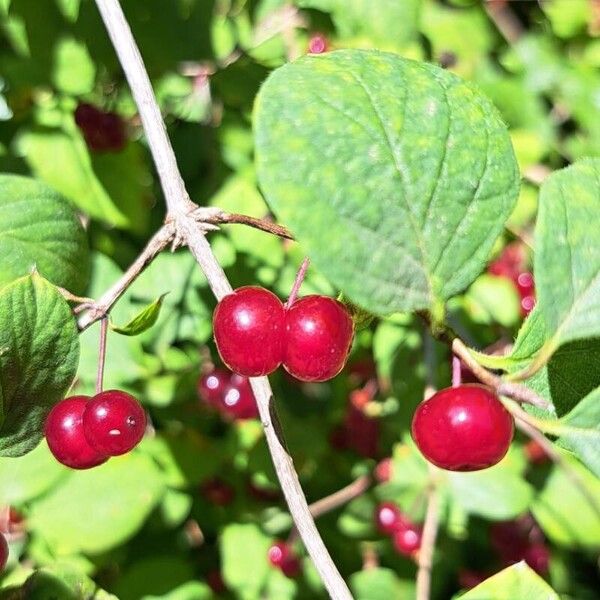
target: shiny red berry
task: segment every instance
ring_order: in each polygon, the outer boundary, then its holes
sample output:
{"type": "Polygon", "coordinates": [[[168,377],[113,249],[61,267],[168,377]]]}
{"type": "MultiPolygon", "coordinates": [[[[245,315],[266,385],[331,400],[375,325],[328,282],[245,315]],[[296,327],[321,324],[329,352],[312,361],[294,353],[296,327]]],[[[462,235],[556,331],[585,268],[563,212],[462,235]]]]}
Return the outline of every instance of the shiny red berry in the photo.
{"type": "Polygon", "coordinates": [[[267,554],[270,564],[275,567],[281,567],[282,563],[291,555],[291,550],[287,544],[283,541],[275,541],[269,549],[267,554]]]}
{"type": "Polygon", "coordinates": [[[216,407],[220,406],[224,393],[225,389],[229,383],[231,377],[231,373],[223,369],[216,368],[212,371],[204,375],[199,379],[197,389],[199,398],[210,406],[216,407]]]}
{"type": "Polygon", "coordinates": [[[328,40],[324,35],[320,34],[315,34],[310,38],[308,48],[308,52],[312,54],[320,54],[326,52],[328,49],[328,40]]]}
{"type": "Polygon", "coordinates": [[[422,538],[422,530],[421,526],[415,524],[403,518],[393,533],[393,544],[396,551],[405,556],[413,556],[420,549],[422,538]]]}
{"type": "Polygon", "coordinates": [[[88,443],[99,452],[112,456],[122,455],[130,451],[142,440],[146,427],[146,416],[144,410],[137,400],[128,393],[118,390],[108,390],[98,394],[90,400],[83,415],[83,430],[88,443]]]}
{"type": "Polygon", "coordinates": [[[325,296],[310,295],[297,300],[287,311],[285,324],[286,328],[286,343],[284,359],[284,366],[289,373],[301,381],[324,381],[332,378],[340,372],[344,366],[351,346],[353,335],[353,320],[345,306],[336,300],[325,296]]]}
{"type": "Polygon", "coordinates": [[[89,444],[84,434],[82,416],[89,402],[89,396],[74,396],[65,399],[56,404],[49,413],[45,423],[45,436],[50,450],[56,459],[62,464],[74,469],[88,469],[104,463],[108,457],[107,453],[100,452],[89,444]]]}
{"type": "Polygon", "coordinates": [[[8,561],[9,551],[8,543],[6,539],[2,533],[0,533],[0,574],[4,570],[8,561]]]}
{"type": "Polygon", "coordinates": [[[214,338],[223,362],[234,372],[250,377],[269,374],[281,364],[283,353],[283,346],[285,314],[283,304],[274,294],[264,288],[249,286],[238,289],[223,298],[216,307],[213,317],[214,338]]]}
{"type": "Polygon", "coordinates": [[[391,535],[401,526],[403,519],[400,509],[394,504],[390,502],[383,502],[376,507],[375,512],[375,520],[377,528],[381,534],[391,535]]]}
{"type": "Polygon", "coordinates": [[[259,414],[257,405],[248,378],[235,373],[231,375],[229,383],[224,389],[220,405],[220,410],[225,414],[237,420],[257,418],[259,414]]]}
{"type": "Polygon", "coordinates": [[[426,459],[441,468],[453,471],[473,471],[487,468],[499,462],[508,451],[514,432],[513,418],[493,392],[484,386],[468,384],[443,390],[420,404],[414,415],[412,423],[412,435],[416,444],[426,459]]]}

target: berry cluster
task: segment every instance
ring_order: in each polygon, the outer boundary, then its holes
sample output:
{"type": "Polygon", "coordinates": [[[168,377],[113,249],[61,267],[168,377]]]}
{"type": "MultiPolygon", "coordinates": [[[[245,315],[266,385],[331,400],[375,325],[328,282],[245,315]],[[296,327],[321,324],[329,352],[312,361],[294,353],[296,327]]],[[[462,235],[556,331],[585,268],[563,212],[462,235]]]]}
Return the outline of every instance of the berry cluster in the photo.
{"type": "Polygon", "coordinates": [[[412,426],[412,436],[417,446],[426,459],[441,468],[453,471],[473,471],[487,468],[496,464],[505,456],[512,440],[514,431],[514,420],[496,395],[486,387],[475,384],[467,384],[456,387],[444,389],[419,405],[413,417],[412,426]]]}
{"type": "Polygon", "coordinates": [[[305,296],[286,308],[275,295],[261,287],[247,286],[238,289],[221,300],[215,310],[213,317],[214,338],[223,362],[234,372],[249,377],[267,375],[282,365],[296,379],[315,382],[328,380],[338,374],[345,364],[352,341],[354,328],[352,317],[344,305],[332,298],[315,295],[305,296]]]}
{"type": "Polygon", "coordinates": [[[99,465],[107,461],[109,457],[121,455],[131,451],[142,439],[146,426],[146,415],[138,401],[131,395],[119,390],[107,390],[91,398],[87,396],[74,396],[64,399],[53,407],[46,420],[45,429],[46,440],[52,453],[59,462],[74,469],[88,469],[99,465]]]}
{"type": "Polygon", "coordinates": [[[100,152],[104,152],[108,151],[117,152],[123,149],[126,143],[126,135],[124,122],[119,115],[113,112],[105,112],[90,104],[86,103],[80,103],[76,109],[74,114],[75,122],[82,132],[88,146],[93,151],[100,152]]]}
{"type": "Polygon", "coordinates": [[[390,502],[383,502],[377,506],[374,517],[377,528],[379,532],[392,538],[393,544],[396,551],[405,556],[414,557],[420,548],[422,539],[422,527],[414,523],[404,514],[400,510],[396,505],[390,502]]]}
{"type": "Polygon", "coordinates": [[[295,554],[290,546],[285,541],[277,541],[268,549],[268,559],[271,565],[281,570],[288,578],[295,578],[301,573],[302,567],[300,560],[295,554]]]}
{"type": "Polygon", "coordinates": [[[513,282],[520,296],[521,312],[524,317],[530,313],[535,304],[535,287],[532,273],[527,270],[527,253],[523,244],[519,242],[513,242],[505,247],[500,257],[491,263],[488,269],[489,273],[497,276],[506,278],[513,282]]]}
{"type": "Polygon", "coordinates": [[[216,367],[213,371],[202,376],[198,382],[197,390],[200,399],[210,407],[216,409],[225,419],[241,420],[250,419],[258,417],[258,410],[248,378],[236,373],[232,373],[216,367]]]}

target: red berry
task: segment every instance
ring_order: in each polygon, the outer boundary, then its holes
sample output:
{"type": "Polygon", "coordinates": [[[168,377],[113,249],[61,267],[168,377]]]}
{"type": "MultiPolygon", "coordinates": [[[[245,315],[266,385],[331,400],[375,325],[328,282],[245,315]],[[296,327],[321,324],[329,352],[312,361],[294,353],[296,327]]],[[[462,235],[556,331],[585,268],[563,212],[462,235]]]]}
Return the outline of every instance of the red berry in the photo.
{"type": "Polygon", "coordinates": [[[239,420],[257,418],[259,414],[257,405],[248,378],[234,373],[231,377],[229,383],[225,388],[221,402],[220,407],[223,413],[239,420]]]}
{"type": "Polygon", "coordinates": [[[216,368],[211,372],[204,375],[199,379],[197,389],[200,399],[210,406],[217,407],[221,404],[225,388],[229,384],[231,373],[222,369],[216,368]]]}
{"type": "Polygon", "coordinates": [[[389,457],[380,461],[376,466],[374,471],[374,475],[377,482],[382,483],[388,482],[391,478],[393,465],[393,460],[389,457]]]}
{"type": "Polygon", "coordinates": [[[82,103],[77,106],[74,115],[74,120],[78,127],[82,129],[87,129],[98,126],[100,124],[102,113],[99,109],[88,103],[82,103]]]}
{"type": "Polygon", "coordinates": [[[396,551],[401,554],[407,556],[412,556],[420,549],[422,538],[422,530],[421,526],[414,524],[404,518],[399,524],[393,534],[393,544],[396,551]]]}
{"type": "Polygon", "coordinates": [[[399,508],[394,504],[390,502],[384,502],[376,507],[375,514],[375,520],[377,528],[382,534],[391,535],[400,527],[403,521],[403,517],[399,508]]]}
{"type": "Polygon", "coordinates": [[[285,324],[286,328],[286,345],[284,359],[284,366],[289,373],[301,381],[324,381],[332,378],[341,371],[346,361],[353,337],[353,322],[350,314],[343,304],[334,299],[324,296],[310,295],[297,300],[287,311],[285,324]]]}
{"type": "Polygon", "coordinates": [[[9,549],[8,544],[6,539],[2,533],[0,533],[0,574],[6,566],[8,559],[9,553],[9,549]]]}
{"type": "Polygon", "coordinates": [[[88,103],[82,103],[76,108],[74,116],[76,124],[81,129],[87,144],[90,149],[96,151],[118,151],[122,149],[126,142],[126,138],[125,129],[123,121],[119,115],[112,112],[106,113],[100,109],[88,103]]]}
{"type": "Polygon", "coordinates": [[[296,578],[300,574],[302,569],[302,565],[300,561],[297,557],[292,555],[287,558],[283,563],[281,567],[282,572],[289,578],[296,578]]]}
{"type": "Polygon", "coordinates": [[[141,440],[144,434],[146,426],[146,416],[144,410],[137,400],[128,393],[118,390],[108,390],[98,394],[90,400],[83,415],[83,430],[88,443],[99,452],[112,456],[122,455],[133,449],[141,440]]]}
{"type": "Polygon", "coordinates": [[[348,407],[344,424],[344,431],[346,447],[351,449],[360,455],[367,458],[375,458],[378,454],[378,450],[380,431],[380,423],[378,419],[369,417],[361,410],[357,409],[354,405],[350,404],[348,407]]]}
{"type": "Polygon", "coordinates": [[[324,35],[320,34],[315,34],[310,38],[308,48],[308,52],[314,54],[318,54],[326,52],[328,49],[328,40],[324,35]]]}
{"type": "Polygon", "coordinates": [[[248,286],[240,288],[223,298],[216,307],[213,317],[214,338],[223,362],[234,372],[247,376],[257,376],[269,374],[281,364],[283,353],[283,346],[285,313],[283,305],[276,296],[264,288],[248,286]]]}
{"type": "Polygon", "coordinates": [[[520,242],[516,241],[509,244],[504,248],[500,256],[489,265],[488,272],[495,275],[506,277],[516,282],[518,276],[523,270],[527,261],[527,254],[525,246],[520,242]]]}
{"type": "Polygon", "coordinates": [[[45,435],[50,451],[59,462],[74,469],[88,469],[104,463],[107,459],[108,455],[99,451],[91,446],[84,435],[82,417],[89,402],[89,396],[75,396],[62,400],[53,407],[46,420],[45,427],[45,435]]]}
{"type": "Polygon", "coordinates": [[[523,555],[523,558],[530,567],[542,576],[548,573],[550,557],[550,551],[544,542],[536,542],[528,546],[523,555]]]}
{"type": "Polygon", "coordinates": [[[267,554],[270,564],[275,567],[281,567],[285,560],[290,556],[291,550],[287,544],[283,541],[276,541],[269,549],[267,554]]]}
{"type": "Polygon", "coordinates": [[[489,467],[499,462],[508,451],[514,432],[513,418],[492,391],[480,385],[469,384],[443,390],[420,404],[414,415],[412,423],[412,437],[426,459],[441,468],[453,471],[474,471],[489,467]]]}
{"type": "Polygon", "coordinates": [[[467,569],[461,569],[458,574],[458,580],[459,586],[463,589],[470,589],[475,587],[487,579],[490,575],[485,573],[473,570],[467,569]]]}
{"type": "Polygon", "coordinates": [[[226,586],[220,571],[218,570],[212,570],[206,574],[205,578],[207,583],[214,593],[218,595],[225,593],[227,590],[226,586]]]}
{"type": "Polygon", "coordinates": [[[227,506],[235,499],[235,491],[232,486],[217,477],[214,478],[204,482],[201,486],[200,490],[202,494],[209,502],[218,506],[227,506]]]}
{"type": "Polygon", "coordinates": [[[534,440],[530,440],[524,447],[524,451],[528,461],[532,464],[537,465],[543,464],[548,462],[549,458],[544,449],[538,442],[534,440]]]}

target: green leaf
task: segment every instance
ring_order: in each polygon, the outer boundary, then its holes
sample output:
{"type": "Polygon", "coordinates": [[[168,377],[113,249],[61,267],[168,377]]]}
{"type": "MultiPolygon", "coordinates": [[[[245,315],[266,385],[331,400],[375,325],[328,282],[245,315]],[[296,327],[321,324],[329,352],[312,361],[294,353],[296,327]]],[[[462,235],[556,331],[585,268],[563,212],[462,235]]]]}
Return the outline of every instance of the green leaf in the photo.
{"type": "Polygon", "coordinates": [[[561,419],[560,426],[558,430],[561,436],[559,441],[561,445],[575,453],[590,470],[600,478],[600,388],[597,388],[580,402],[577,406],[561,419]]]}
{"type": "Polygon", "coordinates": [[[506,520],[514,518],[527,510],[533,497],[533,488],[523,478],[523,473],[525,466],[519,452],[510,452],[501,462],[491,468],[480,471],[469,473],[448,472],[449,490],[453,501],[468,513],[475,514],[491,520],[506,520]]]}
{"type": "Polygon", "coordinates": [[[357,600],[389,600],[393,598],[411,598],[414,594],[414,582],[399,579],[393,570],[386,568],[375,568],[357,572],[352,575],[350,579],[350,586],[354,595],[357,600]]]}
{"type": "Polygon", "coordinates": [[[487,324],[498,323],[506,327],[515,326],[520,320],[520,300],[514,284],[506,278],[483,274],[471,286],[464,297],[465,307],[474,322],[487,324]]]}
{"type": "Polygon", "coordinates": [[[543,355],[548,356],[561,344],[571,341],[600,336],[600,229],[589,224],[600,222],[600,159],[586,159],[553,174],[543,184],[540,195],[539,210],[536,228],[536,249],[534,270],[539,307],[547,329],[547,343],[543,355]]]}
{"type": "Polygon", "coordinates": [[[488,579],[463,595],[454,597],[463,600],[514,600],[518,599],[537,600],[559,600],[558,594],[538,575],[524,562],[520,562],[505,569],[488,579]]]}
{"type": "Polygon", "coordinates": [[[36,447],[42,437],[43,423],[52,406],[64,396],[72,382],[76,372],[79,354],[79,340],[75,321],[68,305],[56,288],[36,273],[19,279],[0,290],[0,349],[5,349],[0,356],[0,384],[4,421],[0,426],[0,456],[21,456],[36,447]]]}
{"type": "MultiPolygon", "coordinates": [[[[208,585],[195,581],[191,581],[181,585],[175,589],[163,595],[158,596],[154,595],[148,595],[144,596],[143,600],[210,600],[214,598],[214,594],[208,585]]],[[[163,564],[159,565],[158,564],[159,570],[163,570],[163,564]]]]}
{"type": "Polygon", "coordinates": [[[0,178],[0,288],[3,284],[30,273],[33,266],[45,277],[57,285],[65,288],[74,293],[82,292],[87,284],[90,269],[86,235],[73,209],[65,199],[49,187],[30,178],[2,174],[0,178]]]}
{"type": "Polygon", "coordinates": [[[257,526],[252,524],[232,524],[226,526],[222,531],[220,539],[220,551],[222,559],[222,574],[227,586],[239,593],[241,598],[257,598],[261,589],[265,582],[269,573],[269,565],[267,559],[267,553],[271,542],[269,538],[263,534],[257,526]]]}
{"type": "Polygon", "coordinates": [[[54,555],[66,555],[79,552],[97,554],[111,549],[124,542],[140,529],[147,517],[161,499],[164,488],[160,471],[151,458],[139,452],[134,452],[125,456],[113,458],[103,465],[87,471],[70,471],[62,484],[34,503],[28,523],[46,542],[53,550],[54,555]]]}
{"type": "Polygon", "coordinates": [[[130,336],[136,336],[150,328],[155,324],[159,316],[163,299],[166,294],[163,294],[153,302],[142,309],[139,313],[123,326],[116,326],[111,322],[110,326],[112,330],[123,335],[130,336]]]}
{"type": "Polygon", "coordinates": [[[487,261],[491,249],[515,203],[519,184],[517,167],[507,130],[490,102],[472,86],[433,65],[406,60],[395,55],[371,51],[346,50],[301,58],[274,71],[263,86],[256,104],[255,134],[259,182],[279,221],[291,227],[317,267],[355,303],[377,314],[428,308],[437,309],[442,301],[460,292],[475,279],[487,261]]]}
{"type": "Polygon", "coordinates": [[[85,44],[69,37],[64,37],[55,45],[54,52],[53,84],[65,94],[80,95],[91,92],[95,81],[96,69],[94,64],[85,44]]]}
{"type": "MultiPolygon", "coordinates": [[[[600,540],[600,518],[591,506],[587,498],[572,481],[563,468],[555,466],[545,483],[543,490],[535,499],[531,507],[532,513],[550,540],[557,544],[572,548],[585,547],[593,549],[598,547],[598,540],[600,540]]],[[[563,452],[563,457],[569,469],[573,470],[586,488],[592,497],[600,498],[600,479],[594,476],[573,457],[563,452]]]]}
{"type": "Polygon", "coordinates": [[[32,500],[46,492],[56,484],[65,474],[64,470],[52,455],[44,441],[39,446],[27,454],[17,458],[0,458],[0,480],[2,484],[0,488],[0,505],[19,505],[32,500]]]}

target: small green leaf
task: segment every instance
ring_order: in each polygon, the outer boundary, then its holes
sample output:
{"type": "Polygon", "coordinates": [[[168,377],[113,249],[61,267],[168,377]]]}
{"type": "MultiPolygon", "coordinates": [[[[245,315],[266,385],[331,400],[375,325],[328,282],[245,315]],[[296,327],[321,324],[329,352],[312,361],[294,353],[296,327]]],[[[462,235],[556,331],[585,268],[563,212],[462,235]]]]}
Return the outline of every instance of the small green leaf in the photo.
{"type": "Polygon", "coordinates": [[[0,348],[6,349],[0,356],[0,386],[3,405],[4,422],[0,426],[0,456],[21,456],[36,447],[42,437],[43,423],[51,407],[64,396],[72,382],[76,372],[79,354],[79,339],[75,321],[68,305],[56,288],[36,273],[19,279],[0,290],[0,348]]]}
{"type": "Polygon", "coordinates": [[[53,550],[54,555],[67,555],[80,552],[97,554],[118,546],[138,531],[150,513],[161,499],[164,489],[161,474],[153,460],[140,452],[134,452],[125,456],[114,458],[100,466],[88,471],[69,471],[62,484],[34,503],[28,523],[46,542],[53,550]]]}
{"type": "Polygon", "coordinates": [[[373,51],[346,50],[301,58],[274,71],[262,87],[255,108],[255,136],[259,183],[280,222],[290,226],[318,269],[352,301],[377,315],[426,308],[437,310],[442,302],[466,288],[483,269],[492,247],[516,201],[519,183],[517,165],[506,128],[493,106],[479,91],[450,73],[429,64],[410,61],[396,55],[373,51]]]}
{"type": "Polygon", "coordinates": [[[538,575],[524,562],[520,562],[505,569],[488,579],[463,595],[454,597],[461,600],[515,600],[519,599],[536,600],[559,600],[558,594],[538,575]]]}
{"type": "Polygon", "coordinates": [[[547,342],[542,354],[547,357],[562,344],[571,341],[600,336],[600,229],[589,224],[600,222],[600,159],[586,159],[552,174],[542,185],[536,229],[536,246],[534,270],[539,307],[547,329],[547,342]]]}
{"type": "Polygon", "coordinates": [[[267,558],[267,553],[271,543],[269,538],[263,534],[257,526],[252,524],[230,524],[223,528],[220,539],[220,551],[222,559],[222,569],[223,577],[227,586],[239,593],[242,598],[258,598],[260,590],[265,583],[270,570],[267,558]]]}
{"type": "MultiPolygon", "coordinates": [[[[532,513],[550,540],[557,544],[573,548],[584,547],[597,549],[600,538],[600,519],[596,511],[591,507],[587,496],[582,493],[562,467],[555,466],[545,483],[542,491],[535,499],[531,507],[532,513]]],[[[562,454],[568,468],[574,471],[591,496],[600,499],[600,479],[594,476],[573,457],[566,453],[562,454]]]]}
{"type": "Polygon", "coordinates": [[[414,594],[414,583],[411,581],[401,580],[392,569],[384,568],[375,568],[357,572],[352,575],[350,579],[350,585],[356,600],[389,600],[393,598],[411,598],[414,594]]]}
{"type": "Polygon", "coordinates": [[[96,68],[85,44],[71,37],[65,37],[57,42],[54,51],[53,83],[58,89],[67,94],[80,95],[91,92],[95,83],[96,68]]]}
{"type": "Polygon", "coordinates": [[[122,326],[116,326],[111,322],[110,326],[112,330],[123,335],[130,336],[137,336],[153,326],[158,319],[163,299],[166,294],[164,294],[144,308],[126,324],[122,326]]]}
{"type": "Polygon", "coordinates": [[[517,291],[513,283],[506,278],[483,274],[470,287],[464,297],[465,307],[474,322],[487,324],[498,323],[506,327],[515,326],[520,320],[520,303],[517,291]]]}
{"type": "Polygon", "coordinates": [[[34,268],[53,283],[75,293],[82,292],[88,280],[90,267],[86,235],[74,211],[67,201],[51,188],[33,179],[20,176],[2,174],[0,178],[0,288],[4,284],[29,273],[34,268]]]}
{"type": "Polygon", "coordinates": [[[575,453],[588,468],[600,478],[600,388],[597,388],[580,402],[566,415],[561,420],[557,431],[561,436],[559,441],[561,445],[575,453]]]}

